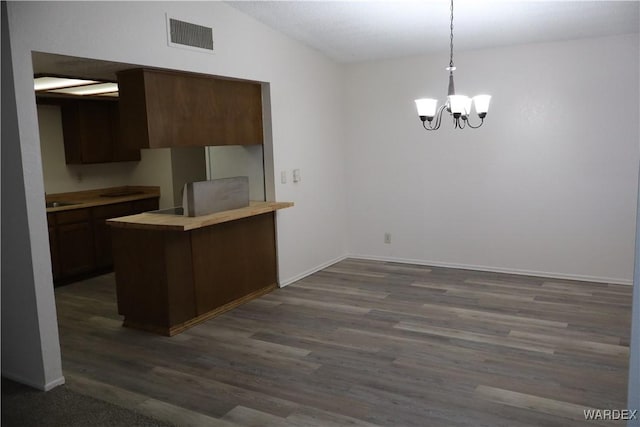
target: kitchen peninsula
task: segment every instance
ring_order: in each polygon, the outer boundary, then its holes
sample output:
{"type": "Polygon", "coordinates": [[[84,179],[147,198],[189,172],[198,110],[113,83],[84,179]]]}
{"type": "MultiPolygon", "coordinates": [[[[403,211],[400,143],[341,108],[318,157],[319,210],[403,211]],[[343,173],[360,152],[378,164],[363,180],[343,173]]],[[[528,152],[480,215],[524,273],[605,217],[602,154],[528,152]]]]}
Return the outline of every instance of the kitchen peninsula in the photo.
{"type": "Polygon", "coordinates": [[[275,214],[277,210],[293,206],[291,202],[251,202],[248,207],[193,217],[159,213],[145,213],[112,219],[107,222],[112,228],[112,236],[117,292],[118,312],[125,317],[123,326],[140,329],[171,336],[277,288],[277,268],[275,230],[275,214]]]}

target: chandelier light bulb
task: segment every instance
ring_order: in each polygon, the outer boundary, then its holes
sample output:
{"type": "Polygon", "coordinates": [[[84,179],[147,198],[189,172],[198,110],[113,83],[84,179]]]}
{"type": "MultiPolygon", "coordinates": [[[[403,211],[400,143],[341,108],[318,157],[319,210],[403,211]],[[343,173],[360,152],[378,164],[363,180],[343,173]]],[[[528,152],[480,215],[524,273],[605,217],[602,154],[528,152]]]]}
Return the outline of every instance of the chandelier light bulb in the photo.
{"type": "Polygon", "coordinates": [[[464,115],[466,111],[466,106],[468,97],[463,95],[450,95],[448,96],[451,112],[454,114],[464,115]]]}
{"type": "Polygon", "coordinates": [[[490,101],[491,97],[490,95],[486,95],[482,94],[484,95],[476,95],[473,99],[473,100],[475,107],[476,112],[479,116],[482,114],[486,115],[488,111],[490,101]]]}
{"type": "Polygon", "coordinates": [[[425,98],[415,100],[416,105],[418,112],[418,114],[421,118],[424,117],[428,120],[431,121],[436,114],[437,104],[437,99],[425,98]]]}

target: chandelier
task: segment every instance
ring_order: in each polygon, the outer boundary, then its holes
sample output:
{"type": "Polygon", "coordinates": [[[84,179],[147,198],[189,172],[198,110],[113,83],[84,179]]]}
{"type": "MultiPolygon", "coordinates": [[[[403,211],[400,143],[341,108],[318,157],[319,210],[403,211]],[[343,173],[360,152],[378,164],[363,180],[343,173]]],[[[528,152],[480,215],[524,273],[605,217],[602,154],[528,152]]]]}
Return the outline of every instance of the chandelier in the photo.
{"type": "Polygon", "coordinates": [[[420,119],[423,125],[426,130],[436,130],[440,128],[443,112],[446,110],[453,118],[454,127],[457,129],[468,127],[475,129],[481,127],[487,114],[491,95],[477,95],[472,98],[462,95],[455,94],[453,72],[456,68],[453,61],[453,0],[451,0],[450,13],[450,57],[449,66],[445,68],[449,73],[449,77],[448,94],[446,102],[438,108],[438,103],[437,99],[425,98],[415,100],[416,105],[420,119]],[[472,124],[469,116],[474,105],[476,113],[480,120],[478,124],[472,124]]]}

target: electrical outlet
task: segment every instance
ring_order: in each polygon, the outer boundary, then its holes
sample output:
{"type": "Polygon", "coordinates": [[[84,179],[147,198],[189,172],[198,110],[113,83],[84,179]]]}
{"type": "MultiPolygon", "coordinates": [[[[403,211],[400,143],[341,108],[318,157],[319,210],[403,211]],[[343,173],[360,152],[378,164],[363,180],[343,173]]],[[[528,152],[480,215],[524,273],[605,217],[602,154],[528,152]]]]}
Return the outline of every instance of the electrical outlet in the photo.
{"type": "Polygon", "coordinates": [[[287,182],[287,172],[285,171],[281,171],[281,184],[286,184],[287,182]]]}
{"type": "Polygon", "coordinates": [[[387,232],[384,235],[384,243],[387,244],[391,244],[391,234],[387,232]]]}

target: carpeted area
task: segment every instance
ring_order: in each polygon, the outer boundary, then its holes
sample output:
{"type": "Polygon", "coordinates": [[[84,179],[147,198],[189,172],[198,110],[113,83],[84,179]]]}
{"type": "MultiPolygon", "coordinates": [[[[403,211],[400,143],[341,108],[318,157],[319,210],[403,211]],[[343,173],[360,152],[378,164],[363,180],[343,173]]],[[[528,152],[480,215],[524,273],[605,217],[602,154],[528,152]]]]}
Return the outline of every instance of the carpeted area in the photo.
{"type": "Polygon", "coordinates": [[[2,397],[1,426],[6,427],[104,427],[168,427],[172,425],[141,415],[132,411],[72,391],[63,385],[45,393],[9,380],[2,378],[2,397]]]}

